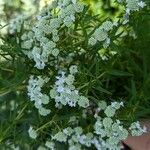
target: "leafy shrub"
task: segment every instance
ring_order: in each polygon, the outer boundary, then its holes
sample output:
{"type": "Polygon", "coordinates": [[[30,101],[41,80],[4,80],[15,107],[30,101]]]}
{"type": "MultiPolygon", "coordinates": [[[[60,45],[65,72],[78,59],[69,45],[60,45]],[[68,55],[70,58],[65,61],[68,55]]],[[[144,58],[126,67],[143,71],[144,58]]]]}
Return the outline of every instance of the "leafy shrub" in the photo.
{"type": "Polygon", "coordinates": [[[13,1],[17,3],[2,3],[3,17],[3,22],[7,23],[1,29],[1,39],[0,52],[1,58],[0,73],[0,96],[1,110],[0,145],[2,149],[67,149],[71,150],[90,149],[96,149],[100,150],[111,149],[116,150],[121,149],[121,141],[127,138],[129,134],[138,136],[146,132],[146,127],[141,127],[138,121],[141,118],[146,118],[149,114],[149,83],[150,79],[149,75],[150,71],[148,67],[149,61],[149,53],[148,49],[150,32],[144,30],[149,24],[148,3],[136,0],[118,0],[114,2],[117,13],[109,16],[106,12],[102,14],[95,14],[97,11],[85,2],[74,0],[57,0],[49,3],[40,10],[38,1],[33,3],[34,11],[30,12],[31,9],[25,9],[31,7],[32,1],[29,3],[30,7],[25,7],[25,3],[19,3],[19,1],[13,1]],[[9,19],[6,13],[10,13],[9,19]]]}

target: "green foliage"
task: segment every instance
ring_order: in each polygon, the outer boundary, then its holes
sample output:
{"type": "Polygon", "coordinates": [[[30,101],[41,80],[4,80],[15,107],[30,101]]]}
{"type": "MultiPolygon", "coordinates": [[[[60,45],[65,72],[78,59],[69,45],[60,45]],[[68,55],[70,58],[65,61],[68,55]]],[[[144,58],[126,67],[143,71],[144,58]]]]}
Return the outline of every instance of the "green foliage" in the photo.
{"type": "MultiPolygon", "coordinates": [[[[109,33],[112,40],[109,47],[105,49],[103,43],[97,42],[94,46],[88,45],[88,40],[102,23],[109,17],[111,21],[116,20],[117,17],[122,15],[122,7],[111,1],[83,1],[89,4],[89,7],[85,7],[82,13],[77,14],[74,26],[70,28],[63,26],[59,29],[60,35],[60,40],[58,43],[60,56],[66,59],[62,62],[57,59],[59,55],[55,50],[54,57],[49,56],[49,60],[43,70],[40,70],[34,67],[35,63],[33,59],[29,59],[25,53],[23,52],[21,44],[23,40],[21,38],[22,34],[28,32],[25,26],[26,18],[21,27],[21,31],[17,33],[15,31],[13,34],[8,32],[0,35],[0,59],[0,149],[13,149],[11,145],[20,146],[20,150],[37,149],[41,145],[46,142],[48,138],[52,135],[59,141],[55,146],[59,149],[66,149],[66,145],[60,145],[61,140],[66,140],[66,135],[63,135],[61,131],[69,126],[78,124],[84,127],[84,132],[91,132],[93,128],[93,123],[95,119],[93,116],[95,113],[95,107],[105,105],[102,101],[109,103],[116,101],[120,102],[123,101],[125,106],[115,114],[115,109],[111,107],[107,106],[103,109],[107,117],[112,117],[114,114],[119,120],[123,121],[125,126],[129,126],[131,122],[142,119],[149,119],[150,111],[149,107],[150,105],[150,53],[149,49],[150,45],[150,25],[149,0],[145,1],[147,5],[144,9],[138,12],[134,12],[130,17],[130,20],[127,26],[121,26],[121,19],[118,20],[119,24],[113,31],[109,33]],[[79,68],[70,68],[71,75],[78,72],[75,77],[75,80],[68,79],[67,83],[76,87],[76,88],[84,97],[79,102],[80,106],[85,106],[83,99],[89,100],[92,105],[91,105],[85,109],[88,113],[87,119],[82,118],[84,112],[81,107],[70,108],[69,106],[62,107],[62,109],[55,108],[55,103],[51,100],[47,107],[51,109],[50,115],[44,118],[37,111],[27,94],[27,88],[30,75],[39,76],[49,76],[50,80],[42,87],[41,92],[48,94],[54,87],[55,80],[58,75],[57,65],[61,66],[67,75],[69,74],[69,67],[76,64],[79,68]],[[38,140],[30,140],[28,133],[29,127],[31,124],[37,133],[38,131],[38,140]],[[73,62],[69,62],[70,57],[66,57],[73,52],[76,54],[73,57],[73,62]],[[116,37],[115,34],[119,27],[121,31],[116,37]],[[69,122],[71,116],[77,119],[69,122]],[[56,66],[50,64],[53,64],[55,59],[57,60],[56,66]],[[137,38],[132,34],[132,30],[136,34],[137,38]],[[128,33],[123,37],[122,33],[128,33]],[[96,15],[100,12],[103,12],[99,15],[96,15]],[[116,55],[112,53],[116,51],[116,55]],[[97,6],[100,11],[97,11],[97,6]],[[91,6],[92,3],[96,5],[91,6]],[[85,52],[81,53],[83,49],[85,52]]],[[[22,5],[24,4],[19,4],[19,1],[14,1],[14,4],[10,7],[7,3],[4,11],[6,14],[9,7],[10,12],[20,12],[24,11],[22,5]]],[[[105,118],[105,125],[109,126],[112,122],[111,118],[105,118]]],[[[32,17],[33,14],[28,17],[31,21],[35,21],[32,17]]],[[[54,99],[57,93],[51,93],[54,99]]],[[[46,143],[52,147],[53,143],[46,143]]],[[[10,18],[9,17],[7,22],[9,24],[10,18]]],[[[9,16],[4,15],[4,19],[9,16]]]]}

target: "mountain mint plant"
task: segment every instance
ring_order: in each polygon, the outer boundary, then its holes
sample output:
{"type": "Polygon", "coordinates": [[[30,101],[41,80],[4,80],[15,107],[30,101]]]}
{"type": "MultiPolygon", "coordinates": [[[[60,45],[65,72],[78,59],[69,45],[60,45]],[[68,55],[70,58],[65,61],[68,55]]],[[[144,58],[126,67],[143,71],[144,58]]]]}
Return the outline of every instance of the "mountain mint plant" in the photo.
{"type": "MultiPolygon", "coordinates": [[[[31,117],[24,125],[18,124],[26,130],[20,130],[28,140],[24,141],[24,147],[16,143],[11,143],[19,149],[56,150],[120,150],[122,147],[122,140],[126,139],[129,135],[139,136],[146,132],[146,127],[141,127],[138,121],[134,119],[128,123],[123,113],[126,109],[126,101],[120,96],[115,96],[110,92],[101,87],[103,82],[108,88],[110,83],[109,76],[112,74],[123,76],[121,71],[120,73],[105,71],[101,73],[102,64],[104,68],[109,70],[109,67],[104,67],[111,62],[113,58],[121,56],[119,50],[123,47],[121,44],[129,34],[133,36],[134,31],[130,23],[130,19],[148,6],[145,2],[137,0],[115,0],[115,5],[123,8],[117,19],[107,18],[101,19],[98,14],[93,14],[90,10],[90,5],[88,6],[85,1],[75,0],[54,0],[46,3],[41,10],[37,9],[31,13],[23,13],[14,18],[11,18],[6,35],[16,36],[15,38],[19,51],[13,61],[19,57],[23,61],[23,65],[27,64],[27,77],[21,82],[23,85],[15,90],[17,91],[25,87],[25,92],[28,98],[26,100],[27,105],[23,104],[23,108],[17,112],[17,116],[14,120],[13,124],[19,119],[24,117],[24,113],[31,117]]],[[[130,76],[130,74],[125,74],[125,76],[130,76]]],[[[15,56],[12,52],[11,57],[15,56]]],[[[16,108],[20,107],[17,103],[16,108]]],[[[19,91],[18,95],[23,93],[19,91]]],[[[134,84],[133,89],[134,92],[134,84]]]]}

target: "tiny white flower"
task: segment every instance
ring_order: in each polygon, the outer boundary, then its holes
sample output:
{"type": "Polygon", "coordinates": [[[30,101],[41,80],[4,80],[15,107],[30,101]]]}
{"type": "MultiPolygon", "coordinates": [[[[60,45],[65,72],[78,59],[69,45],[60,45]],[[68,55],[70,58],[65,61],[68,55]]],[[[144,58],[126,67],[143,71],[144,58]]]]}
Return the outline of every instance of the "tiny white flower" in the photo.
{"type": "Polygon", "coordinates": [[[113,117],[115,115],[116,109],[111,106],[108,106],[104,112],[107,116],[108,117],[113,117]]]}
{"type": "Polygon", "coordinates": [[[77,0],[71,0],[73,4],[76,4],[77,2],[77,0]]]}
{"type": "Polygon", "coordinates": [[[64,92],[64,87],[62,86],[58,86],[57,89],[58,94],[59,93],[64,92]]]}
{"type": "Polygon", "coordinates": [[[57,95],[57,91],[55,89],[51,89],[50,92],[50,96],[51,98],[55,98],[57,95]]]}
{"type": "Polygon", "coordinates": [[[94,38],[99,41],[103,41],[107,39],[108,36],[107,31],[103,30],[101,27],[97,29],[96,30],[94,34],[94,38]]]}
{"type": "Polygon", "coordinates": [[[53,140],[56,140],[60,142],[66,142],[67,140],[67,135],[66,134],[62,132],[59,132],[53,136],[52,137],[53,140]]]}
{"type": "Polygon", "coordinates": [[[111,21],[107,21],[103,23],[101,27],[105,30],[108,31],[110,31],[113,27],[113,23],[111,21]]]}
{"type": "Polygon", "coordinates": [[[94,45],[96,44],[97,40],[93,37],[91,37],[88,42],[89,44],[93,46],[94,45]]]}
{"type": "Polygon", "coordinates": [[[73,134],[74,130],[70,127],[68,127],[63,130],[63,131],[66,135],[71,136],[69,135],[73,134]]]}
{"type": "Polygon", "coordinates": [[[50,110],[43,107],[39,108],[39,114],[43,116],[48,116],[46,115],[50,114],[51,111],[50,110]]]}
{"type": "Polygon", "coordinates": [[[128,7],[126,10],[126,14],[130,14],[130,10],[131,11],[128,7]]]}
{"type": "Polygon", "coordinates": [[[107,103],[105,101],[101,101],[98,103],[98,107],[103,110],[105,110],[107,106],[107,103]]]}
{"type": "Polygon", "coordinates": [[[73,74],[77,73],[78,71],[77,66],[76,65],[72,65],[69,69],[70,73],[73,74]]]}
{"type": "Polygon", "coordinates": [[[55,146],[54,142],[48,141],[46,141],[45,146],[46,146],[52,150],[55,150],[55,146]]]}
{"type": "Polygon", "coordinates": [[[113,26],[117,26],[116,27],[118,26],[118,22],[116,20],[114,23],[113,21],[113,26]]]}
{"type": "Polygon", "coordinates": [[[107,117],[103,119],[103,124],[105,128],[110,128],[112,126],[113,120],[110,118],[107,117]]]}
{"type": "Polygon", "coordinates": [[[84,108],[87,108],[89,106],[89,102],[88,98],[84,97],[85,96],[80,96],[78,103],[78,105],[84,108]]]}
{"type": "Polygon", "coordinates": [[[74,128],[74,130],[77,135],[81,135],[83,132],[83,131],[82,127],[78,127],[74,128]]]}
{"type": "Polygon", "coordinates": [[[138,1],[138,6],[141,6],[139,7],[144,8],[146,6],[145,2],[141,1],[139,3],[138,1]]]}
{"type": "Polygon", "coordinates": [[[29,135],[32,139],[36,139],[37,135],[37,133],[33,128],[31,125],[28,131],[29,135]]]}

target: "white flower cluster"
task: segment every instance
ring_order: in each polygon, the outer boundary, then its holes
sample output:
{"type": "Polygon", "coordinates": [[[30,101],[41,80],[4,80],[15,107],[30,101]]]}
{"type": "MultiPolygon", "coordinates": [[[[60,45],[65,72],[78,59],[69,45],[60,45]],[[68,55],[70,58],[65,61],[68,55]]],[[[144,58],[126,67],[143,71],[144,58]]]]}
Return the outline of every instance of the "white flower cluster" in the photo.
{"type": "Polygon", "coordinates": [[[126,0],[126,4],[127,12],[129,13],[131,11],[139,11],[140,8],[144,8],[146,6],[145,2],[137,0],[126,0]]]}
{"type": "Polygon", "coordinates": [[[97,120],[95,124],[95,132],[98,136],[99,134],[99,141],[101,141],[101,143],[99,143],[99,146],[97,145],[100,149],[117,149],[121,148],[120,145],[121,147],[120,143],[122,139],[123,140],[127,138],[128,134],[128,132],[123,126],[119,120],[113,121],[113,119],[109,117],[103,118],[103,119],[99,117],[98,119],[97,117],[97,120]]]}
{"type": "Polygon", "coordinates": [[[53,136],[52,135],[52,140],[55,141],[68,143],[69,147],[68,149],[71,150],[81,150],[82,148],[82,146],[91,147],[91,146],[94,142],[93,137],[94,139],[94,137],[93,133],[90,132],[86,134],[83,133],[83,131],[82,127],[78,126],[78,127],[73,128],[69,127],[62,130],[64,131],[60,131],[53,136]]]}
{"type": "Polygon", "coordinates": [[[35,106],[38,110],[41,115],[44,116],[48,115],[50,113],[50,109],[47,109],[42,106],[49,103],[49,99],[48,95],[44,94],[41,91],[41,87],[42,89],[43,85],[49,81],[49,78],[45,78],[43,79],[42,77],[38,76],[36,80],[33,76],[31,76],[29,82],[29,84],[27,88],[28,88],[28,96],[29,96],[31,101],[34,101],[34,104],[35,106]]]}
{"type": "Polygon", "coordinates": [[[140,125],[139,121],[132,123],[129,129],[131,130],[132,137],[133,136],[139,136],[148,131],[147,130],[147,129],[144,125],[143,129],[140,125]]]}
{"type": "Polygon", "coordinates": [[[105,48],[107,48],[110,44],[110,38],[108,36],[108,32],[112,30],[114,26],[118,25],[115,23],[114,25],[111,21],[107,21],[105,22],[98,28],[97,28],[89,40],[89,44],[91,45],[95,45],[97,42],[97,41],[101,42],[104,41],[103,46],[105,48]]]}
{"type": "Polygon", "coordinates": [[[107,116],[108,117],[113,117],[115,115],[116,111],[117,110],[121,108],[119,107],[123,106],[123,104],[121,101],[120,103],[116,102],[112,102],[111,105],[107,106],[104,112],[107,116]]]}
{"type": "Polygon", "coordinates": [[[29,38],[24,39],[22,43],[22,48],[25,48],[31,50],[32,48],[32,51],[28,51],[26,52],[29,58],[34,60],[36,64],[35,66],[39,69],[44,69],[45,65],[48,61],[49,56],[51,53],[51,56],[57,57],[60,51],[57,47],[57,43],[59,40],[59,29],[64,26],[70,27],[74,22],[76,13],[82,12],[85,5],[77,3],[77,1],[73,0],[58,0],[58,2],[54,1],[50,6],[44,9],[43,10],[37,18],[37,21],[32,30],[33,35],[30,39],[26,34],[22,36],[24,37],[28,37],[29,38]],[[55,11],[56,13],[53,12],[55,11]]]}
{"type": "Polygon", "coordinates": [[[58,107],[62,105],[68,105],[72,107],[75,107],[77,104],[77,102],[79,106],[85,108],[89,106],[89,100],[85,97],[80,95],[78,90],[77,90],[73,84],[75,79],[74,75],[77,73],[77,66],[73,65],[74,66],[71,66],[69,70],[70,74],[67,76],[64,74],[66,73],[61,71],[59,76],[56,77],[57,81],[55,83],[54,88],[50,90],[50,94],[51,98],[55,99],[56,105],[56,107],[58,107]]]}
{"type": "MultiPolygon", "coordinates": [[[[122,146],[121,141],[127,138],[129,133],[127,129],[124,128],[122,123],[114,117],[114,112],[120,108],[124,104],[121,102],[122,103],[116,102],[112,102],[111,105],[107,106],[106,102],[102,101],[98,105],[101,111],[102,109],[106,115],[106,117],[102,118],[98,116],[95,123],[93,132],[84,133],[84,129],[80,126],[74,127],[75,128],[69,127],[68,127],[59,132],[52,136],[51,135],[51,140],[49,139],[46,143],[45,145],[53,150],[55,150],[55,142],[57,141],[63,143],[67,143],[69,146],[68,150],[80,150],[86,147],[90,148],[90,147],[94,146],[98,150],[120,150],[122,146]],[[106,113],[109,108],[109,112],[108,114],[106,113]],[[109,115],[112,113],[113,115],[109,115]]],[[[145,128],[141,128],[139,123],[137,122],[138,123],[133,123],[129,129],[130,131],[136,133],[133,135],[140,135],[147,130],[145,128]]]]}
{"type": "Polygon", "coordinates": [[[138,0],[117,0],[118,3],[122,3],[125,2],[126,6],[126,12],[129,13],[131,11],[139,11],[140,8],[144,8],[146,6],[145,2],[138,0]]]}
{"type": "Polygon", "coordinates": [[[58,8],[61,10],[58,17],[61,18],[65,26],[70,27],[73,23],[75,20],[75,14],[78,13],[82,12],[84,8],[84,4],[83,6],[82,4],[77,2],[77,0],[59,0],[58,3],[58,8]]]}
{"type": "Polygon", "coordinates": [[[127,0],[125,1],[126,5],[126,11],[125,9],[126,12],[124,16],[124,20],[125,19],[123,23],[124,24],[126,24],[129,20],[129,16],[131,12],[135,11],[139,11],[141,9],[139,8],[144,8],[146,6],[145,2],[138,0],[127,0]]]}
{"type": "Polygon", "coordinates": [[[106,117],[102,118],[98,116],[97,115],[97,120],[94,127],[95,131],[94,131],[98,136],[99,134],[99,141],[97,141],[97,149],[107,149],[112,150],[110,149],[116,150],[121,148],[120,141],[128,137],[128,131],[123,127],[122,123],[118,120],[113,119],[114,115],[116,114],[116,110],[120,109],[120,107],[124,105],[123,104],[122,102],[112,102],[108,107],[105,101],[102,101],[98,103],[99,108],[97,109],[102,110],[103,110],[106,117]]]}

